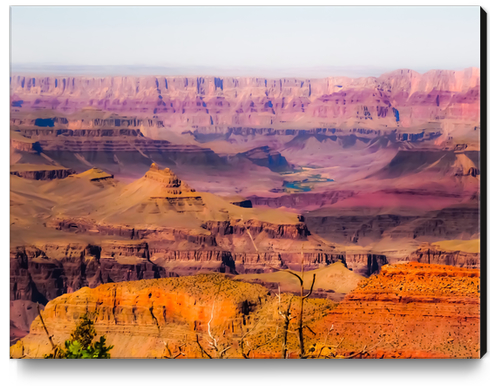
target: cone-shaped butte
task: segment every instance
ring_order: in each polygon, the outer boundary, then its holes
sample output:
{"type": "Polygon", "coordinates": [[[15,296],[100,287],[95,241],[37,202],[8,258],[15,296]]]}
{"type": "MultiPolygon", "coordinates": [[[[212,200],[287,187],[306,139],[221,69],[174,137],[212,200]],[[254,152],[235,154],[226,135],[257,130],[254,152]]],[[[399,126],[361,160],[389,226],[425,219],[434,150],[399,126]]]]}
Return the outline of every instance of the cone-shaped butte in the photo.
{"type": "Polygon", "coordinates": [[[195,196],[190,193],[194,193],[195,189],[190,188],[187,184],[179,179],[176,174],[172,172],[169,168],[161,169],[159,167],[156,163],[152,163],[152,164],[148,172],[144,175],[144,179],[155,181],[159,183],[159,190],[161,194],[161,197],[176,196],[185,196],[190,195],[195,196]]]}

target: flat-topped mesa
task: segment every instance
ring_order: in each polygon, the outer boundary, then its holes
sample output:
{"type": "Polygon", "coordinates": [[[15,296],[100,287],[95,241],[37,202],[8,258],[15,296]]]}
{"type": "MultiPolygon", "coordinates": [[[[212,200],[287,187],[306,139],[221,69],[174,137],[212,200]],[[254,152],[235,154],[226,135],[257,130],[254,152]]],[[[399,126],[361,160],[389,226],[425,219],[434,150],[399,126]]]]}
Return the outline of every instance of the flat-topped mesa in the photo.
{"type": "Polygon", "coordinates": [[[171,195],[180,196],[186,196],[190,195],[194,196],[195,190],[191,188],[184,182],[179,179],[176,174],[172,172],[169,168],[160,169],[156,163],[152,163],[148,172],[144,176],[144,178],[156,181],[162,184],[162,195],[167,196],[173,196],[171,195]]]}
{"type": "Polygon", "coordinates": [[[85,178],[91,181],[98,181],[110,179],[113,179],[114,176],[98,168],[93,168],[81,173],[73,175],[70,177],[77,178],[85,178]]]}
{"type": "Polygon", "coordinates": [[[61,166],[51,165],[22,164],[21,164],[15,164],[10,166],[10,174],[26,179],[37,180],[44,180],[63,179],[75,173],[73,169],[66,168],[61,166]]]}

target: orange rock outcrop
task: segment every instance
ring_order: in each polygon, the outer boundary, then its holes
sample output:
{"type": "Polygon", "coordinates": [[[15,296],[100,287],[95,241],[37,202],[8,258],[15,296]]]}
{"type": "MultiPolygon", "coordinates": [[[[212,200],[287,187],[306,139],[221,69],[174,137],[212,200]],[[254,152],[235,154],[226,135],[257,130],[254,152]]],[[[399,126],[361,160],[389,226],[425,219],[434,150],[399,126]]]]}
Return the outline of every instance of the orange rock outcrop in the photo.
{"type": "MultiPolygon", "coordinates": [[[[42,314],[49,332],[55,335],[58,344],[68,338],[80,316],[88,312],[94,314],[95,328],[100,335],[107,334],[108,343],[115,346],[112,356],[117,358],[160,357],[164,351],[164,341],[174,345],[186,339],[189,346],[186,355],[199,357],[197,343],[191,348],[191,343],[195,341],[196,334],[206,336],[209,322],[213,328],[230,335],[237,334],[246,323],[247,315],[264,306],[271,298],[269,291],[262,286],[230,280],[218,274],[175,278],[144,280],[113,284],[105,284],[93,289],[85,287],[72,294],[63,295],[48,303],[42,314]]],[[[10,354],[14,357],[41,357],[52,349],[38,316],[31,325],[30,334],[13,346],[10,354]]]]}
{"type": "Polygon", "coordinates": [[[334,343],[342,342],[341,348],[348,352],[355,352],[366,348],[368,357],[417,358],[431,357],[444,358],[479,358],[480,350],[480,270],[460,268],[445,265],[425,264],[411,262],[406,264],[386,265],[381,268],[381,274],[363,280],[354,291],[345,297],[338,307],[312,329],[327,331],[332,328],[328,339],[334,343]]]}

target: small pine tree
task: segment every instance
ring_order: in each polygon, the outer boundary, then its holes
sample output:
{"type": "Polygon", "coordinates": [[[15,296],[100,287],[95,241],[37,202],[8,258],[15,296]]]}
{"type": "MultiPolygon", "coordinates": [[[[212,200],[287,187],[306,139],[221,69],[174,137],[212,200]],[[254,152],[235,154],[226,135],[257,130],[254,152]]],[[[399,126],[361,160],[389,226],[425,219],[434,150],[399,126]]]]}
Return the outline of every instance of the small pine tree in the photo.
{"type": "Polygon", "coordinates": [[[76,328],[71,335],[71,340],[79,342],[82,348],[82,349],[86,350],[91,344],[96,335],[96,332],[94,326],[94,322],[89,318],[88,314],[82,315],[81,322],[77,323],[76,328]]]}
{"type": "Polygon", "coordinates": [[[48,359],[110,359],[110,355],[109,351],[115,346],[107,346],[105,336],[101,336],[98,341],[94,341],[96,334],[94,323],[86,313],[77,324],[75,329],[71,335],[71,340],[65,340],[64,349],[56,346],[52,353],[44,356],[48,359]]]}

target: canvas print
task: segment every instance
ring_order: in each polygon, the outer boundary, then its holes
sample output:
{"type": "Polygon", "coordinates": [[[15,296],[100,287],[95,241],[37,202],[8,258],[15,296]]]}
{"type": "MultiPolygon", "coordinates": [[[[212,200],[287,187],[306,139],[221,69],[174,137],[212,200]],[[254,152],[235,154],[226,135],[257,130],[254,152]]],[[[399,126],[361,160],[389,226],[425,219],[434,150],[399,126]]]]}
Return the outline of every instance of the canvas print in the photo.
{"type": "Polygon", "coordinates": [[[482,354],[480,316],[481,151],[480,34],[481,7],[11,7],[10,147],[10,358],[55,358],[266,359],[479,358],[482,354]]]}

